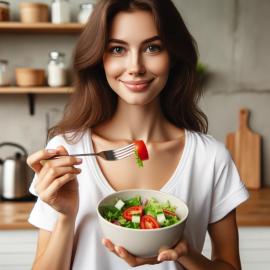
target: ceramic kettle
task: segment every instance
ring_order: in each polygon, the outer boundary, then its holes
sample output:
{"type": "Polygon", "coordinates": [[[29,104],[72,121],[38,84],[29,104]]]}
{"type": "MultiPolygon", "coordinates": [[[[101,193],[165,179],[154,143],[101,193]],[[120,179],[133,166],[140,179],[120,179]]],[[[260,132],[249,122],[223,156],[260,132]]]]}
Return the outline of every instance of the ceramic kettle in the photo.
{"type": "Polygon", "coordinates": [[[2,199],[15,200],[20,200],[30,198],[29,188],[30,182],[32,178],[31,172],[26,162],[27,156],[28,154],[25,148],[15,143],[7,142],[3,142],[5,143],[0,143],[0,148],[4,146],[9,146],[14,147],[20,150],[20,152],[15,152],[13,156],[4,159],[0,159],[0,164],[2,167],[1,180],[0,178],[1,188],[1,195],[2,199]]]}

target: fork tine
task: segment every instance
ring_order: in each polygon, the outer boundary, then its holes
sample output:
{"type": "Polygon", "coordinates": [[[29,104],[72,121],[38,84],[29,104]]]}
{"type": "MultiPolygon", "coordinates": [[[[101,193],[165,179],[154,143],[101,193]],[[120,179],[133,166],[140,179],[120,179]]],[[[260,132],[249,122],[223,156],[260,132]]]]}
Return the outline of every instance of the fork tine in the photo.
{"type": "Polygon", "coordinates": [[[128,149],[130,150],[126,150],[120,153],[114,153],[114,156],[117,157],[126,156],[131,154],[135,152],[134,151],[133,149],[128,149]]]}
{"type": "Polygon", "coordinates": [[[118,159],[124,158],[134,153],[134,150],[132,149],[131,149],[124,151],[125,152],[115,154],[115,157],[118,159]]]}
{"type": "Polygon", "coordinates": [[[121,148],[118,148],[112,151],[116,154],[121,153],[123,151],[127,149],[134,149],[135,148],[135,144],[130,144],[121,148]]]}
{"type": "Polygon", "coordinates": [[[136,148],[127,148],[127,149],[119,151],[114,152],[114,155],[118,155],[125,154],[127,152],[134,152],[134,149],[136,148]]]}
{"type": "Polygon", "coordinates": [[[129,153],[121,156],[117,156],[113,157],[116,159],[114,160],[118,160],[126,158],[132,155],[134,153],[129,153]]]}
{"type": "Polygon", "coordinates": [[[115,152],[113,153],[117,156],[127,153],[129,153],[134,152],[134,148],[128,148],[130,149],[123,150],[120,152],[115,152]]]}

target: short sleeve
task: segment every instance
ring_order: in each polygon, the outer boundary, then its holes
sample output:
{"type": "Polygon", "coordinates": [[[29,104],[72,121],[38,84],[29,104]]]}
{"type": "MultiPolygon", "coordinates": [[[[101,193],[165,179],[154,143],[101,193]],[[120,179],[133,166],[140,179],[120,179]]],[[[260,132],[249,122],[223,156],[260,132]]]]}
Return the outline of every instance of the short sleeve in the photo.
{"type": "Polygon", "coordinates": [[[28,219],[28,222],[36,227],[49,231],[52,231],[57,220],[58,214],[54,209],[44,202],[39,198],[38,198],[32,210],[28,219]]]}
{"type": "Polygon", "coordinates": [[[237,169],[232,159],[230,154],[224,145],[220,145],[217,152],[215,168],[216,172],[215,178],[214,189],[212,200],[212,207],[210,216],[209,223],[214,223],[221,219],[238,206],[249,198],[249,194],[244,184],[241,180],[237,169]]]}
{"type": "MultiPolygon", "coordinates": [[[[56,211],[51,207],[40,199],[35,191],[35,183],[37,176],[35,175],[33,179],[29,189],[30,193],[38,197],[38,198],[32,210],[28,219],[28,222],[35,226],[36,227],[50,231],[52,231],[57,220],[58,214],[58,212],[56,211]]],[[[46,147],[46,149],[54,149],[59,146],[61,145],[65,145],[64,137],[60,136],[56,136],[49,141],[46,147]]]]}

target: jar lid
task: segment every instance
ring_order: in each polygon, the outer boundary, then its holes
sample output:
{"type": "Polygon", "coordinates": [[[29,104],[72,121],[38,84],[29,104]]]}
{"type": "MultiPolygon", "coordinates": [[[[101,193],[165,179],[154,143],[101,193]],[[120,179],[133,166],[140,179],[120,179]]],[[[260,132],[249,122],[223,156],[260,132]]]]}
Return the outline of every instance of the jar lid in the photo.
{"type": "Polygon", "coordinates": [[[9,62],[7,60],[1,59],[0,58],[0,63],[3,64],[7,64],[9,62]]]}
{"type": "Polygon", "coordinates": [[[64,53],[55,51],[53,51],[49,53],[49,55],[52,59],[56,59],[60,57],[64,57],[66,55],[64,53]]]}
{"type": "Polygon", "coordinates": [[[89,2],[88,3],[84,3],[80,4],[80,8],[93,8],[94,6],[94,4],[89,2]]]}
{"type": "Polygon", "coordinates": [[[0,4],[3,4],[10,5],[10,3],[6,1],[0,1],[0,4]]]}

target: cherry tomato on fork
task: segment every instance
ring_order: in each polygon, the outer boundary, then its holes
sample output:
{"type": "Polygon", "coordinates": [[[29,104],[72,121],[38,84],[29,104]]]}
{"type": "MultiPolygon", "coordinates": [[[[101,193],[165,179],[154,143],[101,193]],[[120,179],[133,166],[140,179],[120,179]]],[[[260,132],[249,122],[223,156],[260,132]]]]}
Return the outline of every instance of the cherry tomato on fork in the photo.
{"type": "Polygon", "coordinates": [[[135,145],[136,145],[136,149],[138,153],[139,157],[141,160],[145,160],[149,159],[149,157],[147,149],[145,144],[144,141],[140,140],[136,140],[138,141],[134,141],[135,145]]]}

